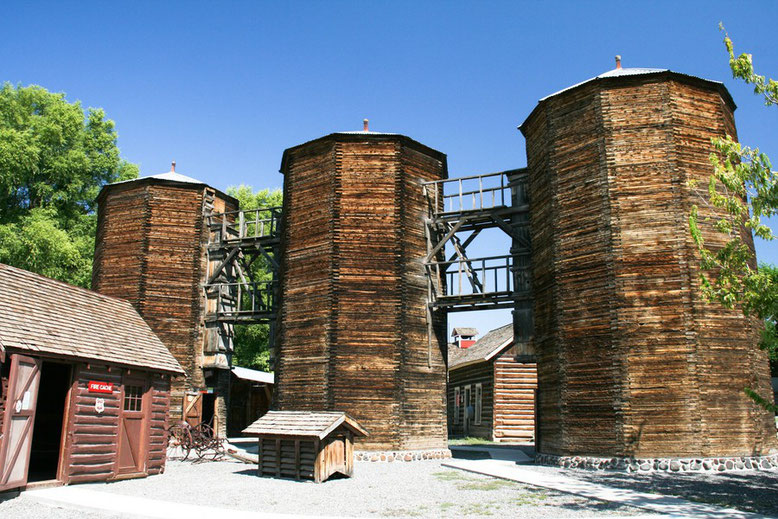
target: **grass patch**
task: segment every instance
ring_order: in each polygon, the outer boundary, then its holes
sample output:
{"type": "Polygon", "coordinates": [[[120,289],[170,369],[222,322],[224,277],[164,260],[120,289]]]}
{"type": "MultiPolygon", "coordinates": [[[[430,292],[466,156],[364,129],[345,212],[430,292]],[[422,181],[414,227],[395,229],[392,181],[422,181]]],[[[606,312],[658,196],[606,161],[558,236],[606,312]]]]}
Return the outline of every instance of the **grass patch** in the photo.
{"type": "Polygon", "coordinates": [[[467,437],[463,438],[452,439],[448,441],[449,445],[492,445],[496,444],[496,443],[483,438],[475,437],[467,437]]]}
{"type": "Polygon", "coordinates": [[[488,479],[486,480],[473,480],[466,482],[461,482],[456,486],[460,490],[492,491],[513,487],[519,484],[514,482],[500,479],[488,479]]]}
{"type": "Polygon", "coordinates": [[[454,507],[454,503],[450,502],[444,502],[439,505],[441,510],[443,511],[447,511],[453,507],[454,507]]]}
{"type": "Polygon", "coordinates": [[[381,513],[382,516],[393,517],[415,517],[424,515],[427,507],[422,505],[420,507],[413,509],[400,508],[383,510],[381,513]]]}
{"type": "Polygon", "coordinates": [[[548,495],[547,495],[541,491],[531,492],[524,493],[514,497],[513,504],[520,506],[536,506],[542,504],[542,502],[548,499],[548,495]]]}
{"type": "Polygon", "coordinates": [[[464,515],[470,515],[491,516],[495,510],[492,503],[474,503],[465,505],[460,509],[463,516],[464,515]]]}
{"type": "Polygon", "coordinates": [[[448,470],[444,471],[432,473],[432,476],[441,481],[469,481],[474,479],[466,473],[462,471],[448,470]]]}

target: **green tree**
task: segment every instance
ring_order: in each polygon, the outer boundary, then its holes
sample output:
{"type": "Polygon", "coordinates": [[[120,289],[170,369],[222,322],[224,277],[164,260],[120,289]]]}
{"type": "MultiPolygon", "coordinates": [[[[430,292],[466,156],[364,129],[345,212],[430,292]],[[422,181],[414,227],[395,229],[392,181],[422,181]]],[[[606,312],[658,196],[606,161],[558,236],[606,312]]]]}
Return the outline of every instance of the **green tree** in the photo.
{"type": "MultiPolygon", "coordinates": [[[[700,253],[702,270],[701,279],[704,292],[708,299],[716,301],[730,308],[740,306],[745,314],[759,316],[766,324],[760,345],[769,352],[773,374],[778,374],[778,337],[776,333],[776,319],[778,315],[778,270],[772,265],[762,264],[757,269],[754,254],[745,239],[749,232],[764,240],[772,240],[776,238],[769,226],[761,220],[778,214],[778,178],[772,168],[769,158],[757,148],[743,146],[728,135],[713,140],[714,151],[710,157],[714,170],[707,187],[707,202],[720,210],[718,219],[714,223],[715,229],[726,237],[725,246],[708,249],[700,231],[698,208],[693,206],[689,221],[691,233],[700,253]]],[[[778,105],[778,82],[755,73],[752,56],[744,53],[736,57],[732,40],[725,32],[724,44],[729,56],[729,65],[734,77],[754,86],[754,93],[763,97],[767,106],[778,105]]],[[[773,411],[778,411],[776,407],[750,389],[745,390],[756,402],[773,411]]]]}
{"type": "MultiPolygon", "coordinates": [[[[235,325],[234,346],[235,350],[233,360],[236,365],[248,368],[266,371],[270,371],[269,326],[264,324],[235,325]]],[[[252,187],[244,185],[228,188],[227,193],[239,200],[240,208],[244,210],[260,209],[270,207],[280,207],[282,203],[282,192],[279,188],[275,190],[263,189],[255,192],[252,187]]],[[[256,281],[267,281],[273,278],[270,267],[263,257],[252,264],[252,273],[256,281]]]]}
{"type": "Polygon", "coordinates": [[[121,160],[116,144],[117,136],[113,121],[106,119],[102,109],[88,109],[85,113],[79,102],[68,103],[63,93],[52,93],[39,86],[17,87],[5,83],[0,90],[0,262],[9,264],[77,285],[88,287],[90,283],[96,219],[94,212],[95,198],[103,184],[138,177],[138,167],[121,160]]]}

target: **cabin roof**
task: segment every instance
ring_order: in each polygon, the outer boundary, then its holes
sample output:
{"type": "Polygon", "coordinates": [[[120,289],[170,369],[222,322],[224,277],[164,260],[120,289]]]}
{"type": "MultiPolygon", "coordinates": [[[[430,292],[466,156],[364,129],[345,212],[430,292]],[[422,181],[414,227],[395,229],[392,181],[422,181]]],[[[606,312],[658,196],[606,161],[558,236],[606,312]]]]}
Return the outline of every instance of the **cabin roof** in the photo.
{"type": "Polygon", "coordinates": [[[0,334],[5,348],[60,357],[66,357],[89,362],[101,361],[110,364],[174,373],[183,373],[182,367],[129,302],[77,287],[17,268],[0,263],[0,316],[0,334]]]}
{"type": "Polygon", "coordinates": [[[258,370],[254,370],[237,366],[233,366],[231,369],[233,374],[238,378],[244,380],[268,384],[274,384],[274,375],[275,374],[258,370]]]}
{"type": "Polygon", "coordinates": [[[513,343],[513,324],[511,323],[490,331],[468,348],[460,348],[456,345],[450,344],[448,349],[449,359],[449,370],[459,369],[465,366],[487,361],[493,358],[507,347],[513,343]]]}
{"type": "Polygon", "coordinates": [[[452,336],[474,336],[478,334],[478,330],[476,328],[468,327],[455,327],[452,332],[452,336]]]}
{"type": "Polygon", "coordinates": [[[244,430],[243,434],[262,436],[299,436],[323,439],[342,425],[349,429],[357,436],[368,436],[368,432],[363,428],[352,418],[345,413],[341,412],[286,411],[269,411],[244,430]]]}

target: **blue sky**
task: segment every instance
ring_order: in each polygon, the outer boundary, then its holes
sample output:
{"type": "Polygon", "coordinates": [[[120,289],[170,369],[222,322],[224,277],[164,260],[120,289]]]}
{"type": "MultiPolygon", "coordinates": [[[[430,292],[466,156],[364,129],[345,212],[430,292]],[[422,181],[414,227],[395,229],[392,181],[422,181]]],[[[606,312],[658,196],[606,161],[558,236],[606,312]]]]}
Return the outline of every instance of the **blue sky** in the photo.
{"type": "MultiPolygon", "coordinates": [[[[760,147],[778,161],[778,109],[766,109],[749,88],[731,79],[717,23],[724,22],[739,51],[753,53],[758,72],[778,77],[778,48],[775,37],[778,2],[700,2],[200,2],[6,2],[0,18],[0,80],[65,92],[69,100],[104,108],[117,125],[123,158],[140,165],[143,176],[167,171],[172,158],[178,162],[178,171],[222,189],[242,183],[261,188],[281,186],[280,159],[284,149],[331,132],[361,129],[362,118],[369,117],[371,130],[402,133],[447,154],[451,177],[522,167],[526,164],[524,141],[517,129],[541,97],[613,68],[613,55],[622,54],[624,66],[664,68],[725,82],[739,107],[736,113],[740,141],[760,147]]],[[[473,324],[483,331],[508,321],[507,313],[458,315],[458,324],[473,324]]],[[[778,245],[759,245],[759,260],[778,262],[778,245]]]]}

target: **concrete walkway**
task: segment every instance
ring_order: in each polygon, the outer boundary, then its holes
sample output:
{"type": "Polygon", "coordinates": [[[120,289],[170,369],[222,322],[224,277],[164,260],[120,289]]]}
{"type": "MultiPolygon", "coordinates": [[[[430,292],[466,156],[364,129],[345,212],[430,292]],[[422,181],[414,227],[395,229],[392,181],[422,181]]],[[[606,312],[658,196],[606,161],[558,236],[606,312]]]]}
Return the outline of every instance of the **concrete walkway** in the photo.
{"type": "Polygon", "coordinates": [[[651,512],[673,517],[719,519],[723,517],[738,519],[759,519],[768,517],[763,515],[689,501],[678,497],[621,489],[580,480],[558,474],[552,474],[522,467],[515,462],[493,459],[466,460],[454,459],[442,463],[443,466],[517,482],[581,496],[635,507],[651,512]]]}
{"type": "Polygon", "coordinates": [[[287,519],[294,517],[305,517],[323,519],[337,519],[329,516],[306,516],[246,511],[165,501],[98,491],[82,486],[65,486],[53,488],[27,491],[21,493],[18,499],[22,499],[80,511],[88,511],[131,519],[170,519],[175,518],[198,519],[287,519]]]}

